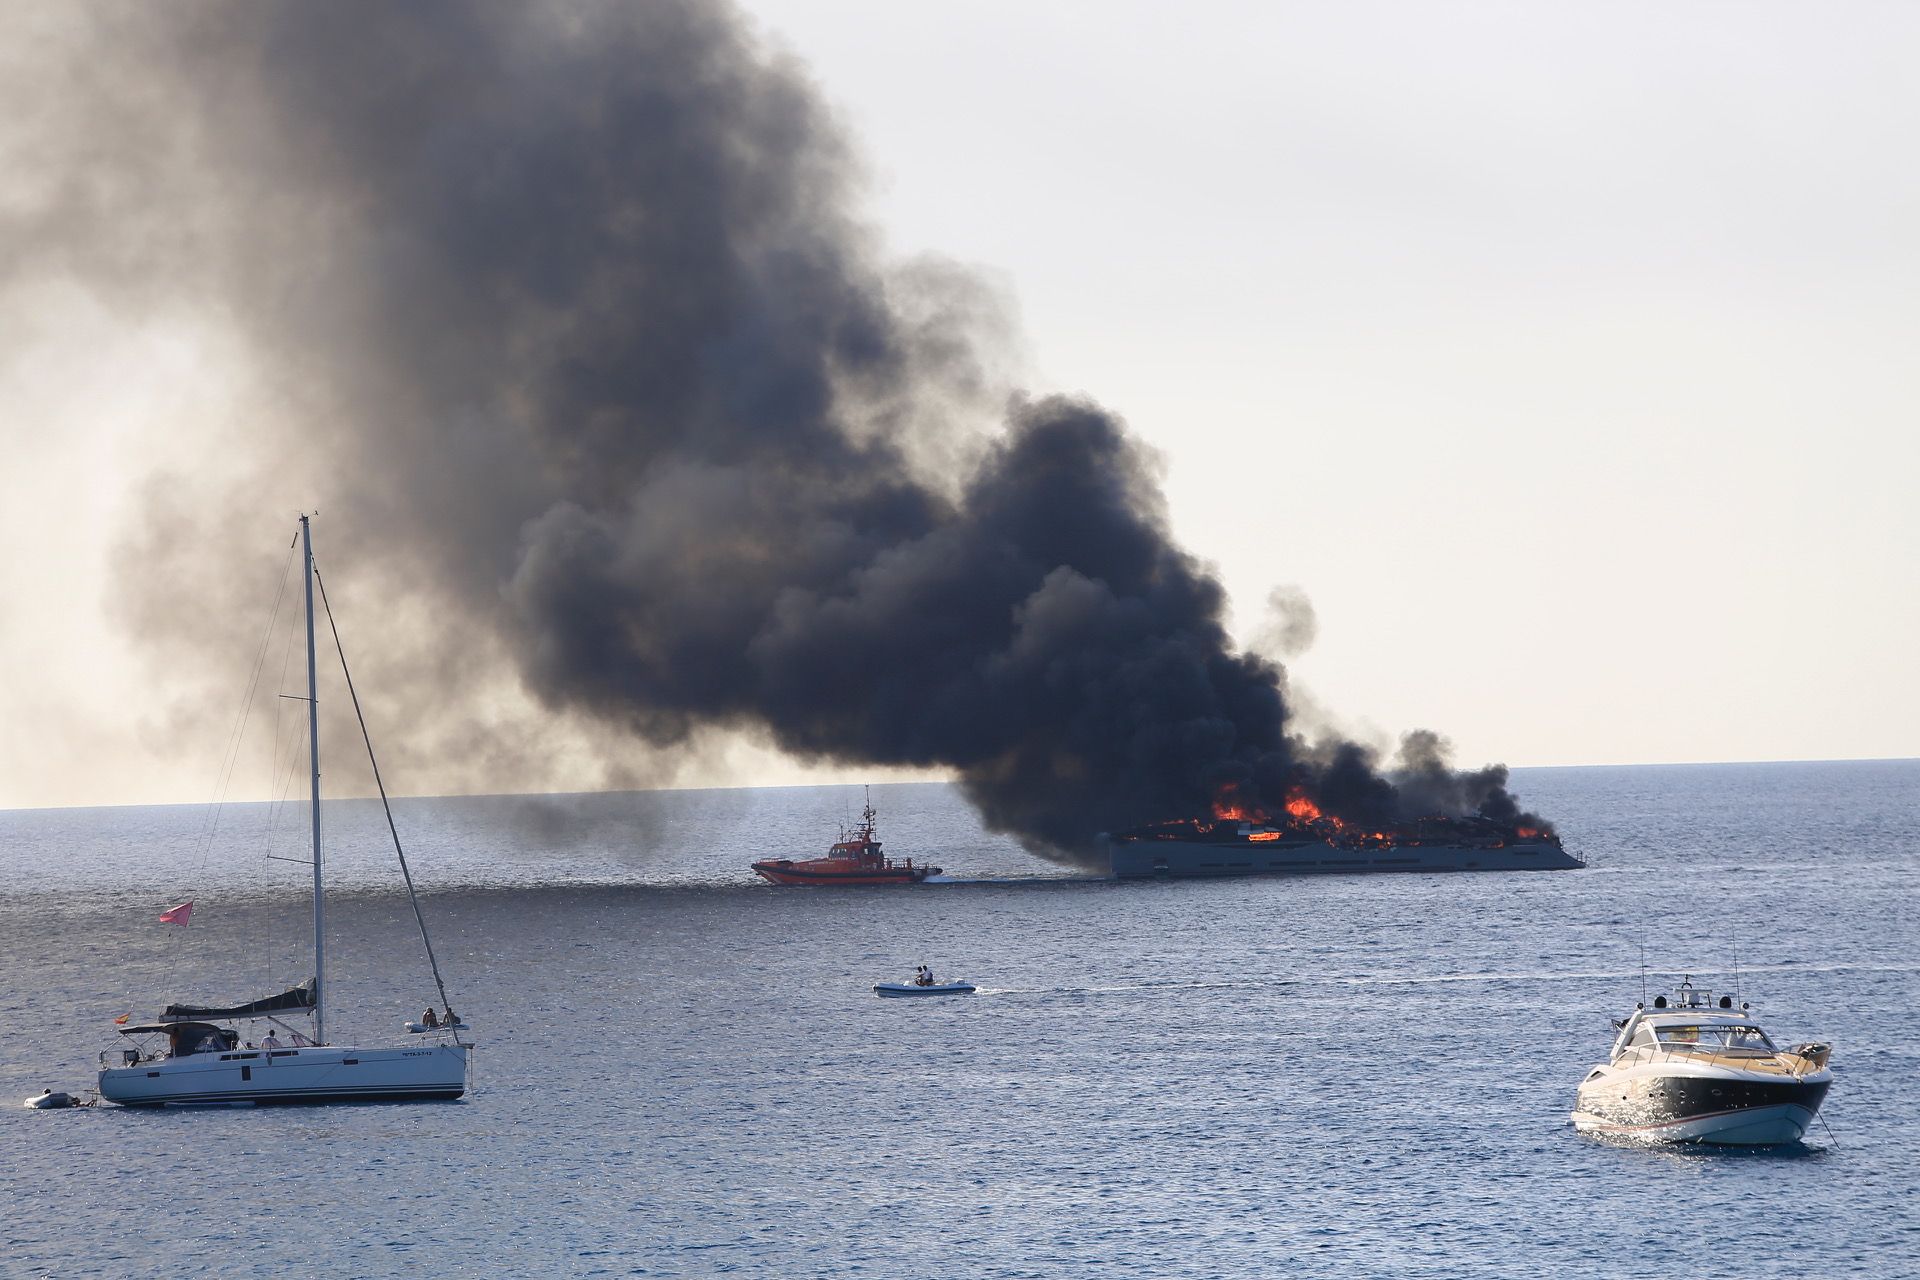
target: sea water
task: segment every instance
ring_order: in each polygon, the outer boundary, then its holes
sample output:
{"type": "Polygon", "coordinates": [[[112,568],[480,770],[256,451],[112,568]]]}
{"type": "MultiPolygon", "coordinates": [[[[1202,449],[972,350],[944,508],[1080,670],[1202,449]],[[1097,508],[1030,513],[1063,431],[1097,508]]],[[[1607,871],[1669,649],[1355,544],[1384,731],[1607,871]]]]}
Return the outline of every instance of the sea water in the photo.
{"type": "MultiPolygon", "coordinates": [[[[873,788],[889,853],[937,862],[954,882],[906,888],[785,889],[756,882],[755,857],[818,854],[862,802],[854,787],[404,801],[396,806],[453,1000],[478,1042],[475,1090],[461,1103],[206,1111],[26,1111],[13,1104],[43,1088],[87,1088],[117,1015],[152,1016],[166,1000],[239,1000],[286,988],[311,970],[304,811],[263,805],[0,812],[0,1274],[29,1276],[542,1275],[974,1277],[1511,1276],[1920,1275],[1920,1034],[1915,923],[1920,762],[1521,770],[1515,784],[1592,864],[1578,872],[1111,883],[1041,862],[982,830],[958,795],[940,784],[873,788]],[[1836,1082],[1805,1144],[1765,1153],[1623,1147],[1573,1133],[1574,1088],[1640,995],[1642,946],[1651,984],[1737,989],[1777,1041],[1832,1040],[1836,1082]],[[923,963],[981,985],[972,998],[887,1002],[870,989],[923,963]],[[190,928],[154,918],[192,897],[190,928]]],[[[330,1037],[389,1042],[435,998],[376,804],[328,803],[330,1037]]]]}

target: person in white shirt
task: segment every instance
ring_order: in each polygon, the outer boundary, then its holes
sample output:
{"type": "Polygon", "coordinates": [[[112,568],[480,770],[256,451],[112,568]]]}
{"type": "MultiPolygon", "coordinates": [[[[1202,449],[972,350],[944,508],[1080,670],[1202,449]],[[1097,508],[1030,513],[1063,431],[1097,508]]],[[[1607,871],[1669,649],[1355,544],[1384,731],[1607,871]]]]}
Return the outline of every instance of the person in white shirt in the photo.
{"type": "Polygon", "coordinates": [[[281,1047],[281,1042],[277,1038],[274,1033],[270,1030],[260,1043],[262,1049],[276,1049],[281,1047]]]}

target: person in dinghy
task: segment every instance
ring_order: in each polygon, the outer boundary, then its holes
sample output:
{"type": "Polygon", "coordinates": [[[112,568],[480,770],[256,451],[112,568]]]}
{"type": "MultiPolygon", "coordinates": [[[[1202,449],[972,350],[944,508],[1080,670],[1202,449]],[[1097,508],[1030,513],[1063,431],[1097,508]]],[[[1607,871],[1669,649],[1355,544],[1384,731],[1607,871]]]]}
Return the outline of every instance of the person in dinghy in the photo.
{"type": "Polygon", "coordinates": [[[972,983],[953,978],[939,979],[930,966],[922,965],[916,968],[912,976],[905,981],[882,982],[875,985],[874,992],[882,996],[898,996],[972,994],[976,989],[972,983]]]}

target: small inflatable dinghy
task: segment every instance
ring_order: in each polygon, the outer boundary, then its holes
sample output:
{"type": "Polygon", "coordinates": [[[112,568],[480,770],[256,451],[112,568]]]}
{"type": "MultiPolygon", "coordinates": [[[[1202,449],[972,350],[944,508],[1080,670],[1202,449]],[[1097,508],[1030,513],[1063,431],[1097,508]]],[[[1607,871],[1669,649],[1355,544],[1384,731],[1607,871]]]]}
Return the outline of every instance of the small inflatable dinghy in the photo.
{"type": "Polygon", "coordinates": [[[976,989],[973,984],[962,981],[949,981],[926,985],[910,982],[891,982],[875,984],[874,990],[877,995],[883,997],[910,997],[973,994],[976,989]]]}
{"type": "Polygon", "coordinates": [[[40,1095],[24,1100],[23,1106],[30,1109],[63,1109],[82,1105],[81,1101],[73,1095],[65,1092],[59,1092],[48,1089],[40,1095]]]}

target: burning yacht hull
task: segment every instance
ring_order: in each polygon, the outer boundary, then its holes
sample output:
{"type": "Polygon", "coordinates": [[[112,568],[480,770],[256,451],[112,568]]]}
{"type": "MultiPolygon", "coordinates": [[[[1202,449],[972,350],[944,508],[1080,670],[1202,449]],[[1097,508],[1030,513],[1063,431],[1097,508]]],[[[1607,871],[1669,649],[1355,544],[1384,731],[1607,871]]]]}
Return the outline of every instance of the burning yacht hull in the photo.
{"type": "Polygon", "coordinates": [[[1356,848],[1318,839],[1260,841],[1243,837],[1205,840],[1123,836],[1109,839],[1113,874],[1119,879],[1224,877],[1262,875],[1363,874],[1398,872],[1500,871],[1574,869],[1586,865],[1554,840],[1524,840],[1489,847],[1469,844],[1415,843],[1356,848]]]}

